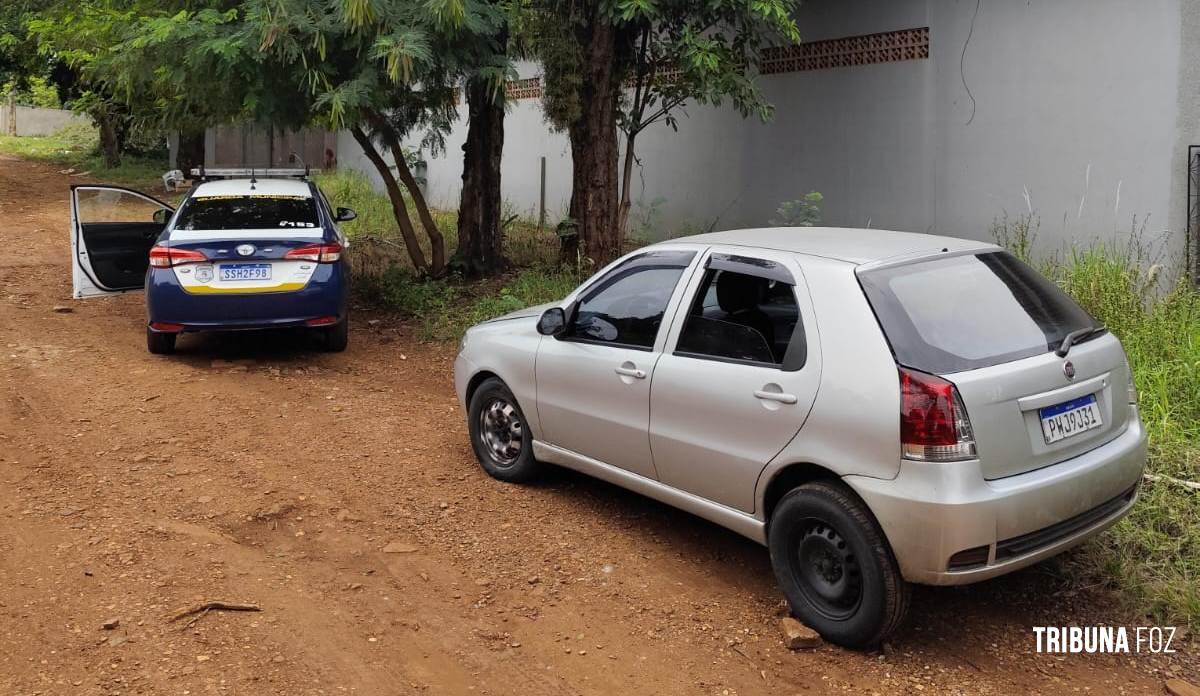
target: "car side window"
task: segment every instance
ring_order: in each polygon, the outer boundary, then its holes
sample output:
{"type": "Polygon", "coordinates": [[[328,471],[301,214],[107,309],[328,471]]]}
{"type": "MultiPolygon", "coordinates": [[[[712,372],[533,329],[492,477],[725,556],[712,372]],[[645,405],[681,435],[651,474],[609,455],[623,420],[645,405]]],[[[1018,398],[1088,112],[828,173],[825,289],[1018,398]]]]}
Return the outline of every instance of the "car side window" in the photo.
{"type": "Polygon", "coordinates": [[[585,292],[576,303],[567,332],[568,339],[609,344],[648,350],[652,348],[663,321],[665,310],[684,270],[694,256],[693,252],[648,252],[629,260],[612,271],[585,292]]]}
{"type": "Polygon", "coordinates": [[[675,353],[683,356],[773,366],[794,371],[803,365],[806,349],[804,332],[791,275],[786,269],[773,262],[734,256],[714,255],[710,261],[682,328],[675,353]]]}

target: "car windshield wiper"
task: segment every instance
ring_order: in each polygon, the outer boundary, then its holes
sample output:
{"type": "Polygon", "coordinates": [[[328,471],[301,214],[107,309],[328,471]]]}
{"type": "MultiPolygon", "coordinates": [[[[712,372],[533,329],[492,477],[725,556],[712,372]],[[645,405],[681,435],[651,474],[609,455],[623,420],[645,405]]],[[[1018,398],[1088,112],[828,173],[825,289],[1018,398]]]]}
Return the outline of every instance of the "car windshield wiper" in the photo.
{"type": "Polygon", "coordinates": [[[1066,357],[1072,346],[1090,337],[1106,331],[1106,327],[1102,325],[1087,327],[1070,332],[1062,339],[1059,346],[1055,352],[1058,357],[1066,357]]]}

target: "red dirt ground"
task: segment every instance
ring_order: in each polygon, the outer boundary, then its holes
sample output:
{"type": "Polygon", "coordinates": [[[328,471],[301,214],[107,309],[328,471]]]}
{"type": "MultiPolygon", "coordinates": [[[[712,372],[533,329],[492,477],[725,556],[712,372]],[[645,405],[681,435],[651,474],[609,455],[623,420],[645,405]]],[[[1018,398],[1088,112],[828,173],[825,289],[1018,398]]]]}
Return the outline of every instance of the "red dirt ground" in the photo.
{"type": "Polygon", "coordinates": [[[313,353],[290,336],[186,337],[176,357],[153,357],[144,350],[142,298],[137,294],[81,301],[70,300],[67,194],[71,179],[52,167],[0,157],[0,550],[0,694],[497,694],[1022,693],[1026,692],[1159,693],[1168,676],[1197,677],[1192,647],[1172,657],[1035,654],[1032,625],[1127,623],[1108,594],[1080,587],[1057,565],[1045,565],[976,587],[917,590],[908,624],[883,653],[858,653],[829,646],[792,654],[780,642],[777,592],[764,550],[730,532],[624,491],[562,471],[533,486],[508,486],[487,478],[474,462],[451,384],[452,346],[421,344],[406,327],[386,319],[369,327],[360,311],[346,354],[313,353]],[[190,624],[167,618],[186,606],[209,600],[258,603],[262,613],[211,612],[190,624]]]}

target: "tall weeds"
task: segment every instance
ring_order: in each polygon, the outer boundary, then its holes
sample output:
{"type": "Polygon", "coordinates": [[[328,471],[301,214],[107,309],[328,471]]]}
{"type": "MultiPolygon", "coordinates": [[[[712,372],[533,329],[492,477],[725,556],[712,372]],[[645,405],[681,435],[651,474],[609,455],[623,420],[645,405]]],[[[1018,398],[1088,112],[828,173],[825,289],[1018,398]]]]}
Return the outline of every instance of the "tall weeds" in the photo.
{"type": "Polygon", "coordinates": [[[1031,257],[1037,230],[1036,217],[999,220],[993,229],[995,239],[1059,284],[1121,340],[1133,369],[1141,418],[1149,434],[1150,456],[1140,498],[1131,515],[1075,556],[1105,583],[1124,592],[1135,607],[1158,620],[1189,625],[1200,630],[1200,492],[1177,482],[1200,482],[1200,293],[1189,287],[1182,269],[1166,269],[1158,245],[1146,239],[1144,226],[1135,221],[1128,238],[1120,242],[1099,241],[1044,257],[1031,257]]]}

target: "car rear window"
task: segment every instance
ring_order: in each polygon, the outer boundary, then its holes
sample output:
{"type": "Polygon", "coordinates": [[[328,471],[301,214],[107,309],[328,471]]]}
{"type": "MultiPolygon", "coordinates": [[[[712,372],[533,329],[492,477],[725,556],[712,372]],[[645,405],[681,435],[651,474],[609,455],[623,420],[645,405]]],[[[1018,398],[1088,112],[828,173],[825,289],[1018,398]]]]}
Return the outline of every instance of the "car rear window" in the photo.
{"type": "Polygon", "coordinates": [[[940,374],[976,369],[1040,354],[1057,348],[1067,333],[1100,324],[1054,284],[1007,252],[998,251],[937,259],[860,273],[859,279],[899,363],[923,371],[940,374]]]}
{"type": "Polygon", "coordinates": [[[191,198],[186,201],[181,210],[175,228],[185,230],[286,229],[319,227],[319,220],[314,198],[304,196],[257,195],[238,196],[215,196],[191,198]]]}

